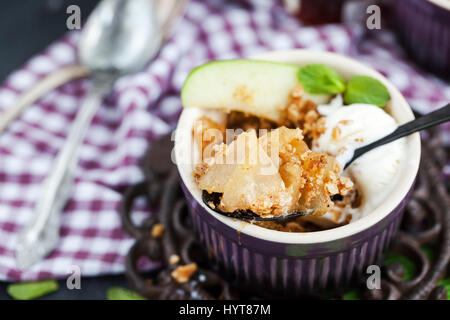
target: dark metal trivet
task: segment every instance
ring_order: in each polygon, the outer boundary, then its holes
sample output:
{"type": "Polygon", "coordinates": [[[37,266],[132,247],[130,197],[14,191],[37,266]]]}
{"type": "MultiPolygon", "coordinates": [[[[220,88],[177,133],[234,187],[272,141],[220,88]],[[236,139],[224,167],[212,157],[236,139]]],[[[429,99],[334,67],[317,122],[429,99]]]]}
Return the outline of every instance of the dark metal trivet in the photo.
{"type": "Polygon", "coordinates": [[[449,159],[448,149],[444,149],[436,129],[427,131],[427,137],[423,138],[421,166],[415,189],[411,198],[407,205],[399,233],[394,242],[391,250],[396,253],[402,254],[414,262],[418,271],[414,278],[406,281],[402,280],[405,271],[402,265],[398,263],[389,264],[384,271],[381,290],[364,290],[364,296],[369,299],[447,299],[447,294],[445,288],[436,284],[444,277],[450,275],[450,200],[449,193],[442,179],[442,169],[449,159]],[[430,244],[437,247],[434,261],[429,261],[421,247],[430,244]]]}
{"type": "MultiPolygon", "coordinates": [[[[146,177],[144,181],[128,189],[121,206],[123,229],[137,240],[128,253],[126,264],[126,274],[133,289],[145,297],[153,299],[222,299],[257,298],[231,284],[221,277],[215,266],[210,264],[203,246],[197,242],[188,213],[187,204],[179,185],[176,169],[171,160],[172,143],[168,135],[153,144],[143,160],[143,169],[146,177]],[[169,258],[174,254],[180,255],[180,265],[196,262],[199,268],[189,282],[181,284],[172,279],[171,272],[178,265],[170,265],[169,258]],[[140,196],[145,196],[150,205],[158,207],[158,215],[149,217],[138,226],[132,222],[131,215],[134,200],[140,196]],[[138,260],[143,257],[162,264],[156,279],[144,279],[138,271],[138,260]],[[163,224],[165,230],[161,238],[152,238],[151,233],[152,227],[157,223],[163,224]]],[[[394,241],[391,250],[407,257],[415,263],[418,271],[414,278],[407,281],[403,281],[404,269],[400,263],[392,263],[384,267],[380,290],[368,290],[362,278],[361,292],[365,299],[446,299],[446,289],[436,285],[442,277],[450,273],[450,197],[441,176],[442,168],[448,160],[448,150],[444,150],[435,131],[428,131],[428,135],[422,145],[422,162],[416,187],[406,209],[399,234],[394,241]],[[437,245],[436,259],[429,261],[420,247],[425,244],[437,245]]]]}
{"type": "Polygon", "coordinates": [[[172,143],[169,136],[164,136],[161,140],[157,141],[147,153],[144,159],[143,167],[146,179],[142,182],[129,188],[126,192],[120,209],[124,231],[137,239],[129,252],[126,261],[126,274],[132,288],[145,297],[152,299],[232,299],[238,297],[231,294],[230,285],[217,274],[209,264],[207,257],[201,247],[196,241],[188,214],[186,201],[182,194],[178,179],[178,174],[171,160],[172,143]],[[147,217],[140,226],[135,225],[131,218],[133,202],[138,196],[145,196],[150,204],[158,207],[158,217],[147,217]],[[178,283],[172,278],[171,273],[178,265],[184,265],[195,261],[199,267],[188,283],[178,283]],[[162,266],[156,279],[145,279],[139,274],[138,263],[141,257],[145,257],[154,262],[160,262],[162,266]],[[159,238],[152,238],[151,233],[152,227],[157,223],[161,223],[164,227],[163,235],[159,238]],[[169,260],[174,253],[181,258],[177,265],[170,265],[169,260]]]}

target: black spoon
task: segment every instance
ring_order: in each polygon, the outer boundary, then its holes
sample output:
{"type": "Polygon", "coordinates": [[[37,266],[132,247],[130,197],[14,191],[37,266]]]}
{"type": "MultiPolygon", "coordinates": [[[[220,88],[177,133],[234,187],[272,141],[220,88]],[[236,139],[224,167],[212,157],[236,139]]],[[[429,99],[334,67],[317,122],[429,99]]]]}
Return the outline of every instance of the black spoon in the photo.
{"type": "MultiPolygon", "coordinates": [[[[414,133],[440,124],[445,122],[450,121],[450,103],[445,106],[433,112],[427,114],[400,126],[396,130],[390,134],[365,146],[358,148],[354,151],[353,157],[344,165],[344,170],[359,157],[373,149],[414,133]]],[[[262,217],[249,210],[237,210],[233,212],[225,212],[217,208],[220,201],[221,193],[214,193],[210,194],[203,190],[202,198],[203,202],[214,211],[222,215],[233,218],[250,221],[285,221],[309,214],[305,212],[296,212],[282,216],[272,217],[274,216],[262,217]],[[211,202],[214,206],[210,206],[211,202]]]]}
{"type": "Polygon", "coordinates": [[[373,149],[396,140],[422,130],[438,125],[445,122],[450,121],[450,103],[445,106],[433,112],[427,114],[416,119],[406,123],[400,126],[394,131],[390,134],[365,146],[358,148],[354,151],[353,157],[344,165],[344,170],[353,162],[358,158],[369,151],[373,149]]]}
{"type": "Polygon", "coordinates": [[[219,209],[218,208],[222,194],[220,193],[209,193],[203,189],[202,194],[202,199],[205,204],[212,210],[220,214],[228,217],[233,218],[250,221],[276,221],[280,222],[307,215],[307,213],[298,211],[287,215],[274,217],[273,216],[263,217],[256,214],[250,210],[236,210],[232,212],[226,212],[219,209]],[[213,206],[210,206],[212,202],[213,206]]]}

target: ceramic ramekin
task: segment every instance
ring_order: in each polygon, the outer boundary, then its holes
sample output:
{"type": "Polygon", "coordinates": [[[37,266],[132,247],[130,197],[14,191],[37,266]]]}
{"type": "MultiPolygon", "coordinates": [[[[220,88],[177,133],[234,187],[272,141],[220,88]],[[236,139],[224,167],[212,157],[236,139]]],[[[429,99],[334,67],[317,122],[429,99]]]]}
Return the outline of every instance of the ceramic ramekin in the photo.
{"type": "Polygon", "coordinates": [[[450,78],[450,1],[446,0],[397,0],[393,2],[393,18],[400,37],[410,55],[418,61],[422,65],[429,69],[433,72],[446,78],[450,78]]]}
{"type": "MultiPolygon", "coordinates": [[[[393,191],[381,206],[365,217],[348,225],[324,231],[305,233],[289,233],[265,229],[255,225],[221,216],[208,208],[201,200],[201,191],[193,180],[191,159],[193,150],[192,129],[193,121],[202,115],[217,116],[214,112],[191,108],[183,111],[178,124],[175,139],[175,158],[185,194],[190,206],[195,227],[201,240],[225,273],[256,289],[261,288],[267,292],[276,292],[281,291],[287,294],[301,294],[320,291],[330,288],[344,288],[369,265],[379,263],[383,254],[388,247],[398,227],[418,170],[420,158],[420,136],[416,134],[407,137],[407,154],[401,168],[400,176],[393,191]]],[[[355,75],[367,75],[378,79],[384,83],[392,96],[387,108],[399,124],[412,120],[414,116],[408,104],[396,88],[379,73],[354,60],[332,53],[303,50],[290,50],[265,53],[254,58],[302,65],[316,63],[329,65],[345,78],[355,75]]]]}

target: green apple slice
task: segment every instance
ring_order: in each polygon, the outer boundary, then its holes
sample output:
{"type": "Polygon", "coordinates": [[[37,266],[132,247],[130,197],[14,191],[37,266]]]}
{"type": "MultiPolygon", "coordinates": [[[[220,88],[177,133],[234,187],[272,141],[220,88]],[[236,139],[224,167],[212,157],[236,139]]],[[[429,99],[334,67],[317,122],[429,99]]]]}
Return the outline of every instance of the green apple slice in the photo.
{"type": "MultiPolygon", "coordinates": [[[[181,95],[183,106],[187,108],[193,107],[209,109],[233,110],[243,112],[278,122],[281,116],[281,112],[288,104],[291,90],[298,84],[297,73],[300,67],[293,65],[273,62],[254,60],[226,60],[224,61],[216,61],[207,63],[192,70],[184,84],[181,95]]],[[[330,97],[326,95],[308,95],[308,99],[312,99],[315,103],[326,103],[330,97]]]]}

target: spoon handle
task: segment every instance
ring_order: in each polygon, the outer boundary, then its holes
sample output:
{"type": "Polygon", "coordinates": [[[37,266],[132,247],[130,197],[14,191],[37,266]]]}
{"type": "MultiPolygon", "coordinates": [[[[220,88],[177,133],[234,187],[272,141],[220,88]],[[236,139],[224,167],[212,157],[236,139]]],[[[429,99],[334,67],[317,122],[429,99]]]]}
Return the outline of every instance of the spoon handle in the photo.
{"type": "Polygon", "coordinates": [[[11,122],[18,118],[23,111],[46,93],[74,79],[75,79],[87,76],[88,72],[86,69],[79,65],[70,65],[72,66],[64,67],[51,73],[41,80],[30,89],[21,94],[13,106],[10,107],[0,114],[0,134],[3,133],[11,122]]]}
{"type": "Polygon", "coordinates": [[[55,159],[52,169],[42,184],[41,193],[35,208],[36,212],[34,220],[20,233],[16,249],[16,257],[18,265],[21,269],[26,269],[44,257],[56,247],[59,239],[60,212],[63,208],[69,195],[73,181],[73,176],[77,163],[77,156],[79,147],[84,139],[87,130],[91,121],[97,110],[104,95],[109,89],[112,83],[112,81],[106,80],[100,81],[94,81],[93,87],[86,97],[81,106],[71,127],[65,143],[55,159]]]}
{"type": "Polygon", "coordinates": [[[422,130],[438,125],[445,122],[450,121],[450,103],[445,106],[433,112],[427,114],[409,122],[400,126],[394,131],[390,134],[365,146],[359,148],[355,150],[354,154],[351,160],[346,163],[344,169],[348,167],[351,163],[364,154],[369,151],[375,148],[401,138],[422,130]]]}

